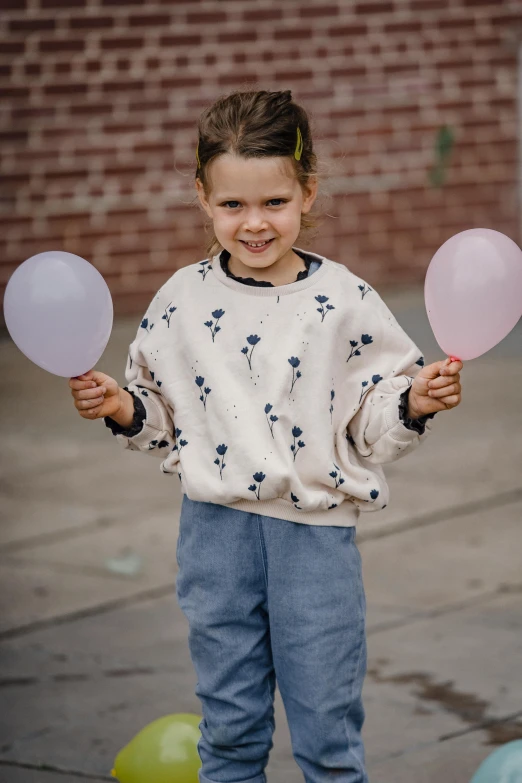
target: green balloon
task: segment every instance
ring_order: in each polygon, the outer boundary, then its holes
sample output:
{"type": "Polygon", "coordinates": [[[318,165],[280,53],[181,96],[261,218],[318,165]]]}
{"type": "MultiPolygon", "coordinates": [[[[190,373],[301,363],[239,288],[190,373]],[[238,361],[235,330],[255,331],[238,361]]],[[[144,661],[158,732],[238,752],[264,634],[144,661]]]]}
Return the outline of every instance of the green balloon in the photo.
{"type": "Polygon", "coordinates": [[[198,771],[202,765],[197,750],[197,745],[201,735],[199,725],[202,719],[198,714],[171,714],[157,719],[143,728],[118,754],[111,774],[121,783],[198,783],[198,771]]]}

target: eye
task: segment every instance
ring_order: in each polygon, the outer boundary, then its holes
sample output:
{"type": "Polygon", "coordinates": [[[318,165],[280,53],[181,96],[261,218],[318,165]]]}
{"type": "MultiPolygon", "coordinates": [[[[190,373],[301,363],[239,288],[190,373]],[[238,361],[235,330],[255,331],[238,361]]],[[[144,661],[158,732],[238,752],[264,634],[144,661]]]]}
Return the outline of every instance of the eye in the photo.
{"type": "MultiPolygon", "coordinates": [[[[229,200],[220,205],[220,206],[227,207],[227,205],[237,205],[241,203],[235,200],[229,200]]],[[[277,198],[275,198],[270,200],[266,203],[270,204],[272,202],[281,202],[282,204],[287,203],[288,199],[277,198]]],[[[229,208],[232,209],[237,208],[233,206],[229,208]]],[[[278,206],[281,204],[277,204],[274,206],[278,206]]]]}

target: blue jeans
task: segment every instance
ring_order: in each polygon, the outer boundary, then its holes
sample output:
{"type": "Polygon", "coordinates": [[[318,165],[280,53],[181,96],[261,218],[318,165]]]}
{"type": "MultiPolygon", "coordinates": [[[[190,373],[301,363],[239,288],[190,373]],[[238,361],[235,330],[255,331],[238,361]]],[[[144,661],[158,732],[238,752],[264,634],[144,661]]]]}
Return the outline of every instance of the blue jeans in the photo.
{"type": "Polygon", "coordinates": [[[196,693],[202,703],[201,737],[197,748],[202,762],[199,783],[266,783],[265,769],[273,743],[276,677],[290,729],[293,755],[307,783],[367,783],[361,730],[365,715],[360,695],[366,670],[365,601],[360,558],[353,527],[307,525],[191,500],[184,494],[177,547],[178,572],[176,590],[179,605],[189,622],[189,649],[197,677],[196,693]]]}

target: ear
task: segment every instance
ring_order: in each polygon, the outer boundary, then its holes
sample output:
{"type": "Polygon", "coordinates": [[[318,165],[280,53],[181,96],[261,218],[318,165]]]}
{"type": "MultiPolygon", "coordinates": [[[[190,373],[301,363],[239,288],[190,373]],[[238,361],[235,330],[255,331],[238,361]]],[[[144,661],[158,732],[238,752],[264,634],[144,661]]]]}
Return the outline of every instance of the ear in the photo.
{"type": "Polygon", "coordinates": [[[303,194],[303,201],[301,211],[304,215],[310,211],[317,196],[318,186],[318,180],[316,176],[313,176],[309,178],[303,194]]]}
{"type": "Polygon", "coordinates": [[[212,212],[204,191],[203,185],[200,179],[198,177],[195,182],[195,185],[199,201],[204,210],[211,219],[213,217],[212,212]]]}

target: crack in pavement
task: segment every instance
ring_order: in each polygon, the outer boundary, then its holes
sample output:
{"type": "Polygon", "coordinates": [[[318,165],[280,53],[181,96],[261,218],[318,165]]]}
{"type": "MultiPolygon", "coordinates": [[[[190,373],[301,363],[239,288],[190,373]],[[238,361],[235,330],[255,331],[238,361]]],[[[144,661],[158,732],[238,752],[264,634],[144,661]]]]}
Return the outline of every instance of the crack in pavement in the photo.
{"type": "MultiPolygon", "coordinates": [[[[118,609],[132,606],[141,602],[174,594],[174,581],[167,584],[128,596],[62,615],[36,621],[0,632],[0,643],[5,640],[22,636],[30,633],[106,613],[118,609]]],[[[465,600],[427,611],[415,612],[407,617],[380,623],[368,628],[367,636],[396,628],[405,627],[424,620],[458,611],[493,600],[501,594],[522,592],[522,584],[506,584],[500,584],[497,589],[483,593],[465,600]]]]}
{"type": "Polygon", "coordinates": [[[96,519],[81,524],[75,527],[49,531],[2,544],[2,556],[7,553],[19,551],[34,546],[50,544],[82,537],[98,530],[107,530],[120,526],[138,524],[146,512],[148,515],[165,513],[166,508],[164,503],[151,506],[149,501],[141,506],[131,514],[124,517],[119,516],[115,517],[100,515],[96,519]]]}
{"type": "Polygon", "coordinates": [[[477,595],[450,604],[446,604],[429,610],[420,610],[411,612],[408,616],[388,621],[383,621],[367,628],[367,636],[393,629],[404,627],[426,620],[445,615],[488,603],[494,600],[504,594],[513,594],[522,592],[522,584],[508,584],[502,583],[495,589],[490,591],[486,591],[477,595]]]}
{"type": "Polygon", "coordinates": [[[486,510],[490,510],[522,501],[522,488],[518,488],[482,499],[478,499],[470,502],[433,511],[426,514],[402,520],[386,529],[376,531],[361,529],[357,533],[357,541],[363,543],[373,540],[383,538],[411,530],[424,527],[458,517],[466,516],[472,513],[486,510]]]}
{"type": "MultiPolygon", "coordinates": [[[[47,571],[52,568],[56,574],[56,572],[67,574],[80,575],[93,578],[107,579],[116,583],[127,584],[136,574],[119,573],[109,570],[106,565],[100,566],[85,564],[73,563],[69,563],[59,560],[37,559],[16,555],[17,556],[0,557],[0,565],[11,567],[16,566],[29,567],[33,567],[35,571],[40,570],[47,571]]],[[[174,562],[172,565],[174,575],[174,562]]]]}
{"type": "Polygon", "coordinates": [[[9,766],[18,768],[35,770],[48,772],[52,772],[59,774],[73,776],[98,781],[111,781],[114,783],[114,777],[83,772],[78,770],[70,769],[44,763],[40,764],[36,764],[28,762],[0,759],[0,766],[9,766]]]}
{"type": "Polygon", "coordinates": [[[101,679],[126,678],[150,675],[163,674],[186,673],[186,668],[182,666],[136,666],[132,667],[115,669],[108,669],[97,672],[82,672],[58,673],[45,677],[17,676],[0,678],[0,688],[24,687],[31,686],[54,683],[67,683],[100,681],[101,679]]]}
{"type": "MultiPolygon", "coordinates": [[[[388,529],[379,531],[366,530],[362,527],[358,533],[358,541],[363,542],[382,538],[409,530],[418,528],[445,521],[449,518],[463,516],[481,510],[504,506],[522,500],[522,489],[517,488],[482,499],[429,512],[424,515],[403,519],[388,529]]],[[[97,530],[117,527],[121,525],[129,526],[129,517],[113,519],[102,515],[98,519],[79,525],[73,529],[55,530],[29,537],[25,539],[7,542],[2,545],[2,554],[20,550],[35,545],[44,544],[81,537],[97,530]]],[[[142,509],[132,516],[130,524],[141,519],[142,509]]],[[[166,507],[162,504],[153,509],[153,513],[163,513],[166,507]]],[[[149,514],[152,509],[147,505],[143,507],[149,514]]]]}
{"type": "MultiPolygon", "coordinates": [[[[479,731],[488,730],[495,727],[501,731],[503,725],[510,727],[514,722],[517,728],[519,739],[522,732],[522,723],[517,722],[519,718],[522,718],[522,711],[520,711],[501,717],[487,720],[483,722],[458,731],[442,735],[435,740],[420,742],[390,753],[377,757],[369,758],[367,762],[371,765],[379,765],[391,760],[438,745],[442,742],[450,741],[479,731]]],[[[495,735],[500,741],[482,743],[485,745],[491,745],[504,744],[507,740],[499,735],[495,735]]],[[[514,739],[513,734],[510,732],[508,727],[506,735],[514,739]]]]}
{"type": "MultiPolygon", "coordinates": [[[[437,739],[441,742],[470,731],[484,730],[487,734],[487,740],[482,744],[489,745],[500,745],[515,739],[522,739],[522,722],[517,719],[522,715],[522,711],[500,718],[495,718],[486,714],[491,703],[475,694],[458,690],[453,680],[437,681],[432,674],[420,671],[406,672],[389,675],[382,675],[382,668],[390,662],[385,659],[379,659],[367,669],[367,677],[377,684],[385,684],[413,686],[413,694],[420,702],[433,704],[470,725],[464,732],[452,732],[437,739]]],[[[415,711],[418,715],[432,714],[423,706],[415,711]]]]}
{"type": "Polygon", "coordinates": [[[135,593],[129,596],[111,600],[104,603],[67,613],[62,615],[35,621],[0,632],[0,642],[4,640],[19,637],[36,631],[45,629],[106,613],[120,608],[124,608],[148,600],[168,596],[171,592],[174,596],[174,580],[165,585],[135,593]]]}
{"type": "Polygon", "coordinates": [[[477,731],[486,729],[489,733],[489,741],[482,744],[491,745],[501,745],[513,740],[522,738],[522,710],[503,717],[487,719],[482,723],[457,732],[453,732],[439,737],[439,742],[445,741],[462,736],[477,731]]]}

